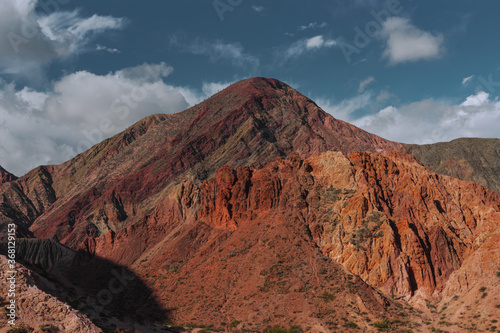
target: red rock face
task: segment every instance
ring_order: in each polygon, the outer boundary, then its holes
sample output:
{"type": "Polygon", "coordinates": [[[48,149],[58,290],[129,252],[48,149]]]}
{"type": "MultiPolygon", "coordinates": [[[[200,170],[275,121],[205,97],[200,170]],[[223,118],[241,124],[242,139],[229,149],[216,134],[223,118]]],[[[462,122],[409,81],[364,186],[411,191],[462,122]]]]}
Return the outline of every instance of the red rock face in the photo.
{"type": "Polygon", "coordinates": [[[292,323],[313,327],[315,331],[326,331],[342,327],[349,321],[355,322],[365,331],[371,331],[371,325],[355,313],[365,313],[366,318],[397,317],[397,307],[358,278],[350,276],[340,265],[327,258],[317,246],[308,225],[308,192],[314,184],[311,165],[303,162],[297,154],[293,154],[287,160],[280,159],[259,170],[249,167],[224,167],[211,179],[198,186],[191,182],[186,182],[173,189],[169,199],[159,206],[143,223],[87,241],[83,250],[122,265],[126,265],[146,280],[161,304],[167,303],[169,309],[174,309],[173,318],[176,322],[205,324],[226,329],[233,320],[241,321],[237,327],[260,330],[275,325],[287,326],[292,323]]]}
{"type": "MultiPolygon", "coordinates": [[[[242,313],[254,313],[248,309],[251,303],[240,302],[242,297],[271,297],[262,292],[266,281],[252,275],[243,277],[242,272],[271,269],[273,263],[257,259],[283,255],[282,263],[307,262],[308,257],[331,259],[373,286],[396,298],[404,298],[417,305],[425,299],[437,301],[456,290],[459,295],[468,288],[456,287],[465,280],[463,266],[470,262],[493,260],[488,269],[477,276],[494,275],[494,269],[499,265],[496,246],[493,240],[499,238],[500,208],[500,195],[472,182],[465,182],[430,172],[411,156],[395,152],[382,155],[370,153],[353,153],[346,156],[341,153],[328,152],[302,160],[297,153],[284,160],[279,159],[260,169],[249,167],[224,167],[211,179],[198,186],[191,182],[185,182],[173,190],[170,196],[145,222],[89,241],[90,253],[132,267],[142,274],[155,276],[157,297],[170,300],[173,307],[180,307],[176,319],[186,321],[201,317],[213,323],[221,319],[220,315],[210,314],[214,307],[221,307],[223,317],[239,318],[242,313]],[[197,301],[201,295],[195,290],[200,284],[211,290],[201,293],[215,303],[204,309],[197,301]],[[219,281],[227,281],[229,287],[220,287],[219,281]],[[240,281],[244,284],[231,285],[230,281],[240,281]],[[243,312],[231,311],[241,307],[243,312]]],[[[304,300],[296,295],[278,300],[299,304],[304,300]]],[[[467,283],[475,285],[481,278],[467,283]]],[[[488,308],[494,312],[491,303],[488,308]]]]}
{"type": "Polygon", "coordinates": [[[500,220],[500,196],[475,183],[459,181],[453,178],[439,175],[430,172],[410,157],[401,153],[391,153],[384,155],[364,153],[353,153],[347,156],[352,165],[351,172],[357,181],[356,192],[349,198],[339,195],[340,201],[344,201],[341,207],[333,205],[332,211],[340,223],[335,229],[320,236],[329,256],[338,260],[369,283],[395,295],[408,297],[418,292],[428,297],[432,295],[438,296],[443,289],[451,273],[460,268],[461,264],[488,239],[499,232],[498,227],[500,220]]]}

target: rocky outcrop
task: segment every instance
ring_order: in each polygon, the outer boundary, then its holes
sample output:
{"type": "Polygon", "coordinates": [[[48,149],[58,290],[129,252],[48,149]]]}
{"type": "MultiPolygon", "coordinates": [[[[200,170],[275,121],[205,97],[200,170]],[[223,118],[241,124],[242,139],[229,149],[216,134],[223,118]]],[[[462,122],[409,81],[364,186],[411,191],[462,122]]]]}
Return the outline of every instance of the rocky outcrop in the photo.
{"type": "Polygon", "coordinates": [[[222,168],[214,179],[202,186],[200,210],[198,218],[217,228],[233,230],[260,211],[281,210],[291,213],[299,211],[308,223],[312,236],[326,254],[369,283],[397,297],[404,297],[408,299],[417,293],[429,297],[439,294],[443,289],[451,273],[459,269],[464,261],[482,246],[483,242],[497,234],[500,221],[500,196],[472,182],[462,182],[455,179],[430,172],[409,155],[394,152],[384,155],[365,153],[353,153],[347,156],[337,153],[327,153],[314,156],[302,163],[297,155],[295,163],[298,171],[292,172],[290,166],[279,166],[279,161],[259,171],[248,168],[222,168]]]}
{"type": "MultiPolygon", "coordinates": [[[[64,332],[87,333],[98,333],[103,331],[91,322],[88,317],[73,308],[69,305],[59,300],[43,290],[55,290],[57,287],[48,280],[28,269],[24,266],[18,263],[16,267],[17,272],[16,277],[16,312],[17,316],[16,325],[19,328],[23,327],[29,331],[35,329],[39,330],[43,326],[54,331],[64,332]]],[[[6,256],[0,255],[0,286],[3,291],[9,290],[8,279],[10,270],[6,256]]],[[[9,328],[6,315],[2,315],[0,319],[0,332],[7,332],[9,328]]],[[[3,308],[8,300],[6,292],[0,298],[3,308]]]]}
{"type": "MultiPolygon", "coordinates": [[[[407,297],[419,294],[427,297],[440,295],[446,284],[451,273],[457,270],[470,255],[479,249],[486,240],[497,234],[500,221],[500,196],[475,183],[459,181],[453,178],[434,174],[407,155],[399,153],[390,153],[385,156],[367,153],[353,153],[348,156],[357,185],[355,193],[345,195],[339,191],[337,199],[340,203],[332,204],[331,211],[338,224],[329,231],[318,235],[328,255],[343,263],[349,270],[361,276],[367,282],[395,296],[407,297]]],[[[341,186],[346,189],[352,179],[346,179],[341,186]]],[[[320,159],[320,165],[328,164],[320,159]]]]}
{"type": "Polygon", "coordinates": [[[307,192],[314,183],[311,166],[302,161],[297,153],[285,160],[280,159],[259,170],[249,167],[225,167],[218,171],[214,178],[199,185],[187,181],[173,189],[169,199],[143,222],[116,232],[109,231],[106,235],[88,240],[82,249],[96,256],[131,267],[154,292],[154,297],[172,310],[172,319],[176,322],[210,325],[222,329],[231,329],[230,324],[242,329],[262,330],[270,326],[296,324],[313,327],[315,332],[326,332],[340,328],[351,322],[368,332],[377,331],[365,319],[394,318],[402,319],[397,314],[401,306],[383,296],[323,254],[312,236],[307,220],[308,204],[307,192]]]}

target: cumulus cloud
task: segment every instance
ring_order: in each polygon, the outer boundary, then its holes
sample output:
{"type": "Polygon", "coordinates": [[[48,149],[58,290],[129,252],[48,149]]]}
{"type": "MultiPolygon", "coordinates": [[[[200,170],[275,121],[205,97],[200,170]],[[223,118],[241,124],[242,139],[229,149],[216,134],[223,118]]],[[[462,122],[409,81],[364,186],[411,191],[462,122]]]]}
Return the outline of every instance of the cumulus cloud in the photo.
{"type": "Polygon", "coordinates": [[[202,101],[214,93],[226,87],[230,82],[205,82],[200,89],[168,85],[164,80],[174,69],[163,63],[157,64],[144,64],[103,75],[99,75],[83,70],[63,77],[54,83],[50,91],[40,92],[27,88],[17,91],[14,85],[0,81],[0,165],[19,176],[38,165],[60,163],[71,158],[95,144],[119,132],[144,117],[156,113],[169,113],[181,111],[202,101]]]}
{"type": "Polygon", "coordinates": [[[488,93],[481,91],[473,95],[469,96],[461,104],[452,104],[432,99],[425,100],[398,106],[389,105],[372,114],[359,117],[356,117],[356,112],[367,108],[374,103],[374,95],[365,93],[337,104],[321,101],[317,103],[334,116],[351,123],[365,130],[391,140],[406,143],[426,144],[443,141],[449,141],[461,137],[498,137],[498,125],[500,121],[500,102],[496,99],[492,100],[488,93]]]}
{"type": "Polygon", "coordinates": [[[325,38],[323,35],[318,35],[313,37],[301,39],[297,41],[287,48],[284,53],[286,58],[290,58],[297,57],[309,51],[316,50],[324,48],[329,48],[337,45],[337,41],[330,39],[325,38]]]}
{"type": "Polygon", "coordinates": [[[395,17],[391,17],[384,22],[379,36],[385,40],[386,46],[383,54],[389,61],[393,65],[406,62],[413,62],[421,60],[426,60],[438,58],[443,55],[444,51],[443,41],[445,40],[441,34],[434,34],[421,30],[410,22],[408,18],[395,17]]]}
{"type": "Polygon", "coordinates": [[[30,73],[34,70],[38,70],[45,64],[55,59],[63,59],[69,56],[86,51],[87,44],[95,35],[111,29],[121,29],[124,22],[122,18],[94,15],[90,17],[82,17],[78,11],[55,11],[49,14],[45,14],[35,10],[39,0],[26,0],[22,1],[10,0],[0,1],[0,52],[0,69],[5,73],[30,73]]]}

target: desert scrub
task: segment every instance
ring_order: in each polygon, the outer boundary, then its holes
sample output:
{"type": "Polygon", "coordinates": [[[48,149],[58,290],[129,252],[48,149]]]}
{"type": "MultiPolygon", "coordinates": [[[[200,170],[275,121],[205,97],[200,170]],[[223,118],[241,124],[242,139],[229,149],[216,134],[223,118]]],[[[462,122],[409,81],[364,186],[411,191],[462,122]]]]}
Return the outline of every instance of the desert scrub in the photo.
{"type": "Polygon", "coordinates": [[[335,297],[334,295],[330,293],[325,291],[320,297],[321,298],[326,302],[334,301],[335,297]]]}
{"type": "Polygon", "coordinates": [[[386,319],[382,320],[384,321],[378,322],[373,323],[373,326],[379,329],[382,329],[389,328],[390,324],[388,320],[386,319]]]}
{"type": "Polygon", "coordinates": [[[355,323],[351,321],[347,322],[345,325],[344,323],[344,327],[351,328],[358,328],[358,325],[355,323]]]}

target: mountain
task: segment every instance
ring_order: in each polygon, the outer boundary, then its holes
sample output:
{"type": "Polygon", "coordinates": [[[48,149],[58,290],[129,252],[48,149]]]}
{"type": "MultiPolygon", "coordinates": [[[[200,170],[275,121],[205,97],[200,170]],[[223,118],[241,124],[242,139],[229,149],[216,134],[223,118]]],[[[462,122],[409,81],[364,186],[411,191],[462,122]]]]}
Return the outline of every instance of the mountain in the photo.
{"type": "Polygon", "coordinates": [[[212,176],[224,165],[261,167],[278,157],[284,157],[296,150],[302,157],[329,150],[341,151],[345,153],[357,150],[380,152],[401,148],[401,144],[387,141],[334,118],[323,111],[312,101],[285,84],[274,79],[252,78],[235,84],[200,104],[181,113],[150,116],[140,121],[125,131],[95,146],[62,165],[54,166],[43,166],[33,170],[13,183],[9,183],[1,190],[0,223],[4,225],[11,220],[18,224],[23,235],[44,238],[51,237],[75,249],[86,237],[103,235],[109,230],[117,231],[141,221],[165,198],[172,186],[184,178],[202,181],[212,176]]]}
{"type": "MultiPolygon", "coordinates": [[[[300,325],[316,332],[347,330],[378,331],[377,325],[398,331],[412,329],[421,331],[491,329],[491,318],[498,317],[497,298],[500,293],[498,244],[500,239],[500,195],[476,183],[447,176],[433,171],[449,157],[433,146],[423,148],[387,141],[332,117],[296,90],[274,79],[254,78],[236,83],[193,108],[177,114],[151,116],[63,164],[38,167],[27,174],[0,186],[0,223],[17,223],[19,237],[40,238],[21,241],[19,252],[25,261],[58,282],[59,289],[46,291],[88,315],[99,327],[109,329],[119,321],[128,327],[148,322],[157,329],[165,322],[230,330],[260,331],[272,326],[300,325]],[[475,327],[462,319],[471,318],[475,327]],[[116,281],[121,281],[124,288],[117,288],[116,281]]],[[[495,160],[468,151],[461,158],[475,170],[468,175],[453,173],[465,179],[495,167],[495,160]],[[473,161],[482,161],[483,170],[473,161]]],[[[442,145],[446,152],[452,143],[442,145]]]]}
{"type": "Polygon", "coordinates": [[[447,142],[425,145],[409,145],[406,152],[414,156],[418,159],[427,167],[433,171],[438,173],[447,175],[464,180],[474,181],[500,194],[500,139],[462,138],[447,142]]]}

